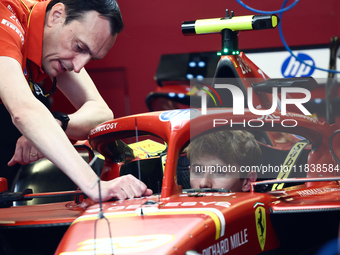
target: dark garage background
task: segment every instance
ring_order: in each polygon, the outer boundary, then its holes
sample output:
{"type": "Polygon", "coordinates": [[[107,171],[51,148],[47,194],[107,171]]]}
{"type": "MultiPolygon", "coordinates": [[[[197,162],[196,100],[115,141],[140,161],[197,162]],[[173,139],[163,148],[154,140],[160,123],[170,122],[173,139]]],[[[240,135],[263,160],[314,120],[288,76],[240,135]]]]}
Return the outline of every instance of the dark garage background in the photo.
{"type": "MultiPolygon", "coordinates": [[[[213,18],[224,17],[226,9],[233,10],[236,16],[255,14],[247,10],[234,0],[139,0],[119,0],[119,4],[122,12],[125,25],[124,31],[119,35],[116,43],[107,56],[102,60],[90,62],[86,67],[104,98],[114,112],[116,117],[148,111],[145,102],[145,97],[149,92],[154,91],[157,85],[153,78],[157,68],[161,54],[196,52],[220,51],[220,35],[183,36],[181,32],[181,21],[186,21],[207,18],[213,18]]],[[[283,32],[287,43],[291,46],[329,44],[331,36],[340,35],[340,14],[340,0],[315,0],[311,1],[301,0],[296,6],[283,14],[282,21],[283,32]]],[[[268,30],[240,32],[239,37],[239,48],[243,50],[282,47],[283,45],[280,39],[278,29],[268,30]]],[[[255,1],[243,0],[244,3],[257,9],[268,10],[279,10],[283,1],[263,0],[255,1]]],[[[72,106],[57,92],[54,96],[53,110],[60,110],[68,113],[72,111],[72,106]]],[[[294,1],[288,1],[289,5],[294,1]]]]}

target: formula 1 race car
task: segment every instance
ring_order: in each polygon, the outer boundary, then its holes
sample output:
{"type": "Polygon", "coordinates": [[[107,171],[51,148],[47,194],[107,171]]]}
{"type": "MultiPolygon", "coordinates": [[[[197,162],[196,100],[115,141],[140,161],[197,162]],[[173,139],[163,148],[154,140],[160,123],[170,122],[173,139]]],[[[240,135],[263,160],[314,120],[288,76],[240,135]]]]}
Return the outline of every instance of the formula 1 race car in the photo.
{"type": "MultiPolygon", "coordinates": [[[[197,83],[197,90],[210,92],[199,96],[201,107],[196,108],[154,112],[123,117],[106,122],[91,130],[88,144],[101,155],[89,155],[89,161],[94,162],[94,168],[100,168],[100,179],[107,180],[131,173],[153,190],[153,196],[124,200],[113,200],[85,206],[84,194],[79,190],[42,193],[32,193],[32,185],[12,193],[7,191],[6,181],[0,177],[0,226],[0,254],[11,254],[180,254],[314,254],[324,248],[334,250],[333,240],[338,238],[340,217],[339,184],[340,179],[338,159],[340,154],[338,126],[319,122],[303,113],[303,107],[298,103],[288,105],[286,101],[266,96],[277,88],[280,92],[298,86],[307,89],[315,85],[313,79],[271,80],[244,55],[233,50],[223,57],[213,82],[223,85],[226,81],[230,86],[216,91],[215,95],[221,95],[221,105],[226,108],[216,107],[213,97],[207,98],[207,107],[203,104],[205,96],[215,89],[208,84],[197,83]],[[218,188],[192,189],[190,185],[190,173],[186,150],[187,146],[198,137],[222,130],[246,130],[254,135],[262,151],[262,155],[257,165],[247,167],[244,171],[257,171],[258,182],[252,182],[250,192],[236,192],[218,188]],[[239,96],[230,106],[230,98],[235,99],[230,89],[241,90],[246,96],[249,87],[253,89],[253,107],[242,107],[242,112],[235,113],[237,107],[244,103],[239,96]],[[53,203],[28,204],[27,200],[66,196],[75,198],[53,203]],[[235,79],[220,82],[219,78],[225,78],[231,73],[235,79]],[[281,107],[286,105],[286,115],[282,114],[281,107]],[[102,165],[97,161],[100,156],[104,157],[102,165]]],[[[232,20],[249,22],[258,21],[261,25],[276,21],[271,15],[263,19],[250,17],[232,20]]],[[[40,171],[40,167],[32,167],[29,177],[40,171]]],[[[187,28],[192,31],[192,23],[187,23],[187,28]]],[[[242,30],[242,26],[231,29],[242,30]]],[[[231,31],[225,31],[226,36],[231,31]]]]}
{"type": "MultiPolygon", "coordinates": [[[[235,117],[230,110],[222,109],[208,110],[208,115],[201,115],[199,110],[187,109],[143,114],[116,119],[105,123],[92,130],[90,136],[90,144],[106,158],[103,176],[110,178],[124,174],[141,175],[141,179],[155,192],[152,196],[121,201],[109,201],[83,208],[79,202],[68,201],[56,203],[25,206],[17,206],[0,209],[0,226],[5,252],[7,246],[18,251],[30,251],[39,254],[49,254],[54,245],[59,244],[55,254],[256,254],[270,252],[278,254],[312,254],[328,241],[337,238],[340,220],[339,183],[339,167],[330,154],[340,155],[337,136],[334,136],[335,147],[330,150],[329,142],[337,127],[319,123],[312,118],[302,115],[290,113],[286,116],[280,116],[279,112],[273,113],[281,118],[275,125],[270,118],[260,118],[247,110],[243,116],[235,117]],[[252,183],[251,192],[233,192],[221,189],[192,189],[178,185],[178,181],[186,171],[178,171],[178,163],[182,155],[182,151],[191,140],[203,134],[226,129],[235,129],[232,122],[245,124],[237,125],[237,129],[247,130],[254,133],[260,141],[262,156],[258,166],[259,182],[252,183]],[[289,178],[264,180],[260,173],[267,173],[284,165],[290,169],[289,178]],[[147,156],[145,158],[133,157],[133,149],[121,140],[135,139],[136,131],[139,138],[138,142],[147,156]],[[66,231],[60,243],[57,237],[61,230],[66,231]],[[166,142],[166,149],[162,148],[161,140],[166,142]],[[296,174],[302,174],[301,178],[295,178],[296,174]],[[47,245],[48,253],[43,252],[47,245]],[[165,165],[162,157],[166,156],[165,165]],[[142,136],[148,139],[142,141],[142,136]]],[[[52,194],[21,195],[23,199],[48,196],[52,194]]],[[[70,195],[70,192],[60,192],[53,195],[70,195]]],[[[282,171],[274,170],[278,177],[282,171]]],[[[79,196],[79,191],[75,191],[75,195],[79,196]]]]}

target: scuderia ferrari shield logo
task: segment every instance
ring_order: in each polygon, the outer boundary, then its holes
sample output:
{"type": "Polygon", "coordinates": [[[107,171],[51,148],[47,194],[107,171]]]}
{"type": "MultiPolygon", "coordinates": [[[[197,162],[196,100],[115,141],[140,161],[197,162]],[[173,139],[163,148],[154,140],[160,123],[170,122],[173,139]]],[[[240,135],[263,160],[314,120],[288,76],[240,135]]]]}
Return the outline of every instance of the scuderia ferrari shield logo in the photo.
{"type": "Polygon", "coordinates": [[[260,246],[263,252],[264,248],[266,239],[266,215],[265,208],[262,206],[258,206],[255,211],[255,217],[257,234],[260,246]]]}

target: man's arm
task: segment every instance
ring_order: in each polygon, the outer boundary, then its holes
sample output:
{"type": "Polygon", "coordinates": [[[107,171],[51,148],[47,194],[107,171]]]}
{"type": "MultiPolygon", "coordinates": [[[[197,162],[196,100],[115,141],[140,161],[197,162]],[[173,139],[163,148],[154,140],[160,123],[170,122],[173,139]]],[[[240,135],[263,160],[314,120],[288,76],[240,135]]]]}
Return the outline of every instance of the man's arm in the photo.
{"type": "Polygon", "coordinates": [[[69,115],[70,120],[66,132],[67,136],[73,139],[80,140],[87,139],[88,134],[91,129],[103,122],[113,119],[113,114],[99,93],[91,79],[84,68],[78,73],[73,72],[65,72],[57,77],[58,87],[73,105],[78,110],[74,113],[69,115]]]}
{"type": "MultiPolygon", "coordinates": [[[[96,188],[92,189],[90,188],[97,179],[96,175],[86,162],[82,159],[65,134],[46,107],[33,96],[22,73],[20,64],[14,59],[7,57],[0,57],[0,97],[11,116],[14,124],[33,147],[35,148],[60,169],[90,197],[94,200],[98,202],[98,193],[96,188]]],[[[152,194],[143,183],[141,193],[139,190],[138,180],[130,177],[126,177],[107,182],[102,182],[103,199],[107,200],[112,197],[124,198],[152,194]]]]}

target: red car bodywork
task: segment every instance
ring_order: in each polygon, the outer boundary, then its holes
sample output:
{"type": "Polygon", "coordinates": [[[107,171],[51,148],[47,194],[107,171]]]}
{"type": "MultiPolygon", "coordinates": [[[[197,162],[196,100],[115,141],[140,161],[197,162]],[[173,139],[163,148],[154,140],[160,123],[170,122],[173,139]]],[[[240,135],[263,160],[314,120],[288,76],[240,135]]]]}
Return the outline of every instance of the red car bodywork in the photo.
{"type": "MultiPolygon", "coordinates": [[[[99,204],[87,208],[71,225],[57,249],[56,254],[85,254],[94,250],[94,243],[98,254],[110,254],[112,247],[116,254],[126,253],[137,254],[183,254],[190,249],[202,254],[256,254],[281,247],[277,232],[281,231],[273,228],[270,216],[287,213],[296,214],[308,211],[311,215],[319,210],[326,212],[338,210],[340,206],[338,199],[340,178],[334,176],[338,172],[322,173],[323,177],[330,177],[330,180],[322,182],[310,182],[278,191],[241,193],[217,192],[183,193],[176,181],[176,169],[178,156],[182,148],[186,146],[190,138],[212,129],[212,119],[254,120],[259,117],[250,113],[237,117],[225,109],[213,114],[195,116],[195,110],[179,110],[181,111],[158,112],[120,118],[103,124],[92,130],[90,140],[93,147],[105,155],[106,147],[113,141],[131,136],[135,131],[137,125],[139,135],[151,134],[161,138],[168,143],[167,159],[165,167],[161,194],[145,198],[103,203],[103,211],[108,221],[102,219],[98,221],[99,204]],[[153,205],[143,205],[148,200],[155,201],[153,205]],[[257,224],[258,219],[261,214],[261,224],[257,224]],[[97,229],[95,240],[94,235],[95,225],[97,229]],[[142,216],[139,208],[143,208],[142,216]]],[[[265,120],[263,128],[271,131],[290,132],[298,135],[302,135],[310,141],[313,147],[313,152],[309,154],[308,164],[327,164],[335,169],[336,165],[330,153],[328,142],[331,134],[336,130],[336,126],[330,126],[326,123],[321,124],[309,117],[294,114],[294,119],[299,125],[290,128],[272,124],[269,119],[265,120]]],[[[321,173],[309,172],[307,178],[319,178],[321,173]]],[[[291,120],[292,116],[281,116],[281,121],[291,120]]],[[[321,230],[316,227],[314,235],[321,230]]],[[[313,233],[302,232],[306,235],[313,235],[313,233]]],[[[248,128],[250,131],[259,127],[248,128]]],[[[340,218],[334,218],[336,223],[340,218]]]]}
{"type": "MultiPolygon", "coordinates": [[[[46,235],[40,245],[46,243],[53,249],[52,241],[59,243],[55,253],[59,255],[74,254],[183,254],[191,250],[199,254],[257,254],[270,251],[277,254],[295,254],[317,248],[329,240],[337,237],[340,218],[340,192],[338,172],[329,170],[339,168],[330,151],[329,140],[338,127],[319,122],[309,116],[301,115],[293,105],[285,117],[278,111],[261,118],[248,111],[243,115],[233,115],[232,109],[213,109],[206,115],[201,115],[198,109],[185,109],[162,112],[155,112],[122,117],[102,124],[90,131],[89,140],[93,148],[106,157],[102,178],[105,180],[118,177],[124,162],[115,161],[111,149],[119,139],[128,139],[138,133],[139,136],[150,135],[166,142],[167,146],[166,159],[160,194],[128,200],[103,202],[102,209],[105,218],[100,218],[100,204],[95,204],[84,208],[83,204],[70,201],[57,203],[26,206],[17,206],[0,209],[0,231],[21,231],[25,228],[43,229],[49,227],[64,226],[68,227],[61,240],[50,238],[46,235]],[[183,191],[181,186],[177,183],[177,163],[182,151],[189,143],[191,139],[206,133],[223,129],[244,129],[252,132],[260,131],[267,132],[269,141],[262,146],[270,150],[288,152],[295,143],[302,139],[295,135],[306,137],[310,144],[305,148],[311,151],[304,166],[326,166],[328,171],[306,171],[306,179],[296,179],[292,181],[297,185],[278,190],[258,192],[255,187],[269,184],[286,182],[282,180],[272,180],[253,183],[251,192],[230,192],[221,190],[183,191]],[[224,124],[215,125],[215,119],[224,120],[224,124]],[[231,120],[235,123],[245,123],[231,127],[231,120]]],[[[221,56],[220,65],[224,64],[242,80],[243,90],[252,87],[251,80],[255,78],[261,81],[269,78],[242,53],[238,55],[221,56]]],[[[267,109],[271,107],[272,97],[265,93],[254,93],[253,104],[255,108],[267,109]]],[[[334,149],[336,155],[340,155],[339,139],[335,136],[334,149]]],[[[54,194],[34,194],[24,196],[30,198],[54,194]]],[[[185,88],[181,87],[180,92],[186,92],[185,88]]],[[[70,193],[79,195],[79,190],[70,193]]],[[[264,160],[269,155],[263,155],[264,160]]],[[[283,163],[278,160],[278,166],[283,163]]],[[[31,240],[36,238],[27,236],[31,240]]]]}
{"type": "MultiPolygon", "coordinates": [[[[184,193],[176,181],[176,170],[179,154],[192,138],[202,133],[220,129],[221,125],[214,128],[212,124],[214,119],[222,119],[247,122],[257,120],[258,116],[246,111],[244,116],[234,116],[230,110],[220,109],[206,115],[200,115],[196,109],[149,113],[120,118],[104,123],[91,131],[90,142],[96,150],[109,157],[108,145],[116,140],[134,136],[137,127],[139,135],[153,135],[167,142],[167,157],[161,191],[160,195],[121,201],[104,202],[102,206],[106,219],[98,219],[99,203],[85,209],[73,202],[4,208],[0,210],[0,228],[18,228],[22,226],[44,227],[48,225],[71,224],[60,243],[55,254],[111,254],[111,249],[117,254],[183,254],[190,249],[202,254],[257,254],[265,251],[279,249],[287,245],[279,233],[284,230],[273,225],[272,218],[277,225],[277,217],[282,220],[285,226],[289,226],[289,219],[284,219],[288,215],[292,221],[295,215],[309,214],[316,219],[313,225],[314,232],[310,232],[305,229],[293,229],[306,237],[303,247],[313,245],[307,240],[314,240],[310,237],[326,231],[330,231],[330,225],[325,225],[331,217],[322,217],[332,212],[332,226],[338,228],[340,203],[338,198],[340,190],[336,171],[322,173],[322,178],[331,178],[324,181],[313,182],[305,179],[303,184],[276,191],[261,192],[204,192],[184,193]],[[150,199],[153,203],[144,205],[150,199]]],[[[329,138],[338,127],[320,123],[307,116],[294,114],[288,116],[280,116],[280,122],[285,121],[286,127],[279,124],[272,126],[271,119],[263,119],[262,130],[266,130],[291,133],[303,136],[309,140],[313,148],[308,158],[308,164],[324,164],[336,170],[336,166],[329,149],[329,138]],[[294,126],[293,118],[298,124],[294,126]]],[[[279,136],[273,136],[273,150],[289,150],[288,146],[282,148],[279,136]]],[[[118,167],[108,159],[106,167],[109,171],[117,171],[118,167]]],[[[308,172],[307,178],[320,178],[320,172],[308,172]]],[[[339,146],[335,142],[334,150],[339,155],[339,146]]],[[[245,127],[249,132],[260,127],[245,127]]],[[[222,126],[229,129],[229,125],[222,126]]],[[[254,183],[254,187],[260,183],[254,183]]]]}

